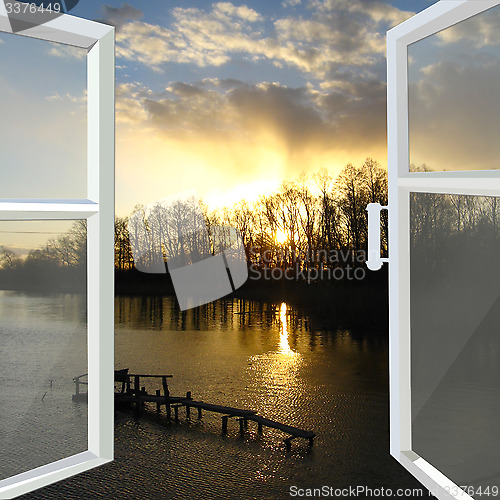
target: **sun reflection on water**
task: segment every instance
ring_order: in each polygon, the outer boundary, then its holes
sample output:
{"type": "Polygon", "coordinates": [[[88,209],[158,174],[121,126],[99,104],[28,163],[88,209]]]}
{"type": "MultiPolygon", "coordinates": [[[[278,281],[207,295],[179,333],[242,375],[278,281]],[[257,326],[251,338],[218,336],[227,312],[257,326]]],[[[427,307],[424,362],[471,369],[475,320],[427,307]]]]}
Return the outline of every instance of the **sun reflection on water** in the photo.
{"type": "Polygon", "coordinates": [[[296,354],[290,347],[288,339],[288,321],[287,312],[288,310],[286,302],[282,302],[280,306],[279,316],[280,318],[280,340],[279,349],[278,349],[280,353],[293,355],[296,354]]]}
{"type": "Polygon", "coordinates": [[[278,420],[283,419],[283,415],[287,415],[289,422],[297,424],[300,420],[301,410],[304,403],[302,390],[304,383],[300,374],[303,361],[302,354],[291,348],[289,340],[294,338],[293,321],[294,310],[283,301],[275,310],[275,326],[269,330],[269,334],[276,334],[276,343],[274,347],[261,354],[251,356],[249,360],[248,373],[249,384],[248,391],[253,395],[252,402],[254,408],[269,417],[278,420]]]}

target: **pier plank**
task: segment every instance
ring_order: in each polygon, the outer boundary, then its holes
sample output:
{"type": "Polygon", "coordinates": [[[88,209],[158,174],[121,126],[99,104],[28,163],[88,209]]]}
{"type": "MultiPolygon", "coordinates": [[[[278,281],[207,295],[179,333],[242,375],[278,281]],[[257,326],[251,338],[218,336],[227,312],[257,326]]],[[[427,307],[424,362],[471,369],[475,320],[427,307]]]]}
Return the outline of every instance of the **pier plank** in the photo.
{"type": "Polygon", "coordinates": [[[301,437],[307,439],[311,439],[316,436],[314,432],[305,430],[275,421],[266,418],[258,415],[251,415],[246,417],[249,420],[256,422],[260,425],[267,426],[265,427],[275,428],[296,437],[301,437]]]}

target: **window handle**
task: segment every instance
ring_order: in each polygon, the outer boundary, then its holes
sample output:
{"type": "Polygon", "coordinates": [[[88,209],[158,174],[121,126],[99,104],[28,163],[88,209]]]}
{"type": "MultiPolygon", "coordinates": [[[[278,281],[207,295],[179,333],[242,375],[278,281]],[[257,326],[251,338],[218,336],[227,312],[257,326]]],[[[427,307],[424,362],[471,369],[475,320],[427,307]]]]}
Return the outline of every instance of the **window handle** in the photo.
{"type": "Polygon", "coordinates": [[[388,210],[388,206],[382,206],[378,203],[369,203],[366,209],[368,213],[368,258],[366,262],[368,269],[375,271],[380,270],[384,262],[389,262],[389,259],[380,257],[380,214],[381,210],[388,210]]]}

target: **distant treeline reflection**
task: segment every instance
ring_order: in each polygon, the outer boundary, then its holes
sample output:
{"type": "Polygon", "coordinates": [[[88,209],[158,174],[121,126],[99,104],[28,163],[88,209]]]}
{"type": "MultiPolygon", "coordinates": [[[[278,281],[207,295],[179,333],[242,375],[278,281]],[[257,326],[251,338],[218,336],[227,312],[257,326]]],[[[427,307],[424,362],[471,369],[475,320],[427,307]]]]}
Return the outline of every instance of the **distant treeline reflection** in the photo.
{"type": "MultiPolygon", "coordinates": [[[[231,298],[221,299],[184,312],[180,311],[173,297],[145,296],[118,296],[115,301],[115,320],[117,325],[123,324],[130,328],[144,329],[146,323],[150,329],[161,330],[192,331],[226,330],[244,332],[252,330],[267,331],[280,328],[280,318],[281,302],[231,298]]],[[[294,349],[294,335],[298,332],[306,332],[311,334],[311,345],[316,341],[315,333],[319,334],[316,340],[321,341],[321,335],[325,332],[348,332],[354,340],[383,341],[387,326],[384,313],[379,312],[378,318],[372,317],[372,323],[357,313],[347,316],[333,300],[327,308],[319,305],[314,308],[306,307],[302,304],[297,306],[287,303],[287,327],[289,344],[294,349]]]]}

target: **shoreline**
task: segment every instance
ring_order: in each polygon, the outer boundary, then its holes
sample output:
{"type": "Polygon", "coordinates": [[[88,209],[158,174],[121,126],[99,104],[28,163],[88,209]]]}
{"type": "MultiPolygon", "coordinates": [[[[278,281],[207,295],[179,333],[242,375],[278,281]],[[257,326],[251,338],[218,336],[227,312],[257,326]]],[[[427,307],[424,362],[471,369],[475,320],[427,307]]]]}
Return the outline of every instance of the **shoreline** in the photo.
{"type": "MultiPolygon", "coordinates": [[[[362,327],[386,333],[388,329],[388,296],[387,267],[376,273],[367,272],[364,280],[319,280],[312,282],[282,279],[278,280],[256,279],[249,278],[239,289],[217,300],[230,300],[237,299],[275,303],[286,302],[296,310],[313,315],[320,325],[334,325],[339,328],[353,328],[362,327]]],[[[130,271],[115,271],[115,296],[132,296],[175,297],[175,291],[169,274],[145,274],[134,269],[130,271]]],[[[0,290],[30,293],[65,293],[86,294],[81,282],[69,278],[62,286],[40,286],[38,280],[29,281],[23,280],[8,280],[2,284],[0,278],[0,290]]],[[[199,308],[208,307],[206,303],[199,308]]]]}
{"type": "MultiPolygon", "coordinates": [[[[321,325],[335,323],[338,328],[370,328],[383,333],[388,333],[388,294],[387,267],[376,273],[367,273],[365,281],[343,281],[325,280],[312,283],[282,280],[249,280],[240,288],[218,300],[240,299],[261,302],[286,302],[298,311],[305,311],[315,317],[321,325]]],[[[115,276],[115,296],[141,296],[176,297],[169,275],[148,275],[134,271],[122,273],[116,271],[115,276]],[[130,273],[134,274],[133,279],[124,279],[131,277],[130,273]]]]}

